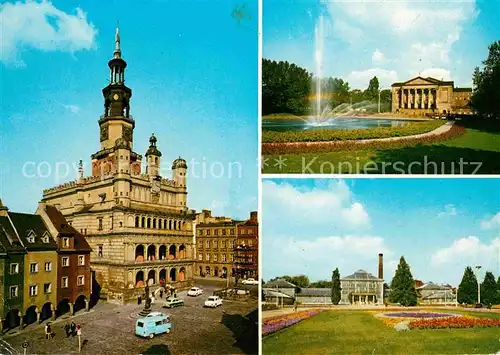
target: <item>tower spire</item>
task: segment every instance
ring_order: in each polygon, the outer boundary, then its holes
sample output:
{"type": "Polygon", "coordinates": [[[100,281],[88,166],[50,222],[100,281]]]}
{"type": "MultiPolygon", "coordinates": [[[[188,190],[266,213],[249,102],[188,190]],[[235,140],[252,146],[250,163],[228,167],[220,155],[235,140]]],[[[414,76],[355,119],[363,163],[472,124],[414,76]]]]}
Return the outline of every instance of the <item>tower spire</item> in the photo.
{"type": "Polygon", "coordinates": [[[117,24],[117,26],[115,36],[115,43],[114,58],[120,59],[121,57],[120,40],[119,28],[117,24]]]}

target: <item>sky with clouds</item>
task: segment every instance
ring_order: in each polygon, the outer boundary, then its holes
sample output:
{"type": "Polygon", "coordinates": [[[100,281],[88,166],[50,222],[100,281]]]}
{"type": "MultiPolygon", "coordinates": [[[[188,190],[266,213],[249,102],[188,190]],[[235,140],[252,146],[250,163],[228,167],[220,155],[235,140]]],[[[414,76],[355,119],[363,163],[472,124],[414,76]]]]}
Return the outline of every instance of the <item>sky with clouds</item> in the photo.
{"type": "Polygon", "coordinates": [[[488,56],[488,45],[500,38],[500,2],[485,0],[398,0],[388,1],[366,0],[317,0],[301,1],[265,0],[263,7],[263,56],[269,59],[291,61],[315,73],[315,49],[314,31],[319,19],[323,17],[323,76],[340,77],[347,80],[352,88],[365,89],[373,76],[377,76],[383,88],[389,88],[393,82],[408,80],[418,75],[454,81],[456,86],[472,86],[472,72],[488,56]]]}
{"type": "Polygon", "coordinates": [[[263,179],[262,234],[263,274],[265,281],[277,276],[307,274],[312,281],[330,279],[332,270],[338,267],[342,276],[346,276],[361,268],[377,276],[378,253],[384,253],[384,279],[390,283],[401,256],[409,263],[415,279],[458,285],[466,266],[482,265],[482,278],[486,270],[492,271],[496,277],[500,277],[500,183],[498,179],[415,179],[362,178],[358,179],[263,179]]]}
{"type": "Polygon", "coordinates": [[[149,145],[148,139],[153,131],[157,137],[163,163],[162,176],[171,177],[170,163],[180,155],[188,162],[188,206],[195,209],[212,208],[215,213],[244,219],[257,205],[257,117],[258,20],[257,1],[246,1],[244,6],[232,1],[194,1],[174,2],[161,0],[143,1],[109,1],[41,0],[35,1],[4,1],[0,4],[2,36],[0,44],[1,79],[2,83],[0,153],[0,198],[13,211],[34,212],[44,189],[72,180],[77,176],[77,164],[81,158],[84,162],[86,175],[90,175],[90,155],[99,150],[99,127],[97,122],[103,110],[102,88],[107,85],[109,76],[108,61],[113,56],[115,28],[119,20],[122,54],[128,64],[125,74],[126,84],[132,89],[131,112],[135,119],[134,150],[144,155],[149,145]],[[22,172],[26,162],[34,163],[22,172]]]}

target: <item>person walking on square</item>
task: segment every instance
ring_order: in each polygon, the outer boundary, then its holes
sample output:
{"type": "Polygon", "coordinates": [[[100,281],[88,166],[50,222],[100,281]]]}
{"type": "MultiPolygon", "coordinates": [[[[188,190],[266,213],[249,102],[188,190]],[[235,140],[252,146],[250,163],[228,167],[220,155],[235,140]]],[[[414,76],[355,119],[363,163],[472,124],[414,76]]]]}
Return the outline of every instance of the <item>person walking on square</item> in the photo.
{"type": "Polygon", "coordinates": [[[142,297],[140,294],[138,297],[138,305],[142,304],[142,297]]]}
{"type": "Polygon", "coordinates": [[[52,337],[52,330],[50,324],[47,324],[46,327],[46,339],[51,339],[52,337]]]}
{"type": "Polygon", "coordinates": [[[70,327],[69,323],[66,323],[64,327],[65,333],[66,333],[66,337],[68,338],[70,334],[70,327]]]}
{"type": "Polygon", "coordinates": [[[160,298],[163,298],[163,290],[160,290],[160,298]]]}
{"type": "Polygon", "coordinates": [[[74,322],[72,322],[70,326],[71,335],[74,337],[76,334],[76,326],[74,322]]]}

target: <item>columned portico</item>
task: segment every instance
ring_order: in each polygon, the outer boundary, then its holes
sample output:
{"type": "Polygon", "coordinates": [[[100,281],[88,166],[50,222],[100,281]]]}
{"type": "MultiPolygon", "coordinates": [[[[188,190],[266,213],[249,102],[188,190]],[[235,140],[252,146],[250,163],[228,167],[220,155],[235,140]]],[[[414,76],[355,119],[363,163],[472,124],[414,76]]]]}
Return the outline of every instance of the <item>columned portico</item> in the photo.
{"type": "Polygon", "coordinates": [[[446,114],[455,111],[457,112],[470,110],[468,104],[472,90],[465,88],[454,88],[454,81],[443,81],[429,77],[425,78],[421,77],[417,77],[408,81],[400,83],[394,83],[392,86],[392,112],[418,116],[423,116],[427,114],[446,114]]]}

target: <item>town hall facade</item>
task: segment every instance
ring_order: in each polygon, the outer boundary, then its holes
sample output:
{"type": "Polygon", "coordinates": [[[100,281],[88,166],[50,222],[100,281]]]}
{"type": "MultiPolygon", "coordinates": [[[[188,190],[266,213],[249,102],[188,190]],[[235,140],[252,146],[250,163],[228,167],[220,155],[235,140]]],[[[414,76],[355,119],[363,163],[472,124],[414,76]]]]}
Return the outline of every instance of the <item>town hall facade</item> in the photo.
{"type": "Polygon", "coordinates": [[[194,264],[194,243],[193,222],[196,214],[187,207],[186,161],[180,157],[172,162],[172,175],[170,179],[160,175],[161,153],[157,145],[158,139],[153,135],[149,138],[150,146],[145,154],[146,172],[142,171],[143,156],[133,150],[135,121],[130,112],[132,90],[125,85],[125,69],[127,65],[121,53],[119,32],[117,28],[114,54],[108,65],[110,69],[110,83],[102,91],[104,98],[104,111],[98,122],[100,129],[100,148],[92,157],[92,170],[90,176],[85,177],[81,160],[78,180],[44,190],[42,203],[55,206],[75,229],[84,235],[91,248],[91,265],[94,293],[98,287],[101,296],[109,301],[124,302],[134,299],[143,292],[147,282],[153,291],[169,285],[177,289],[189,288],[192,284],[194,264]]]}

